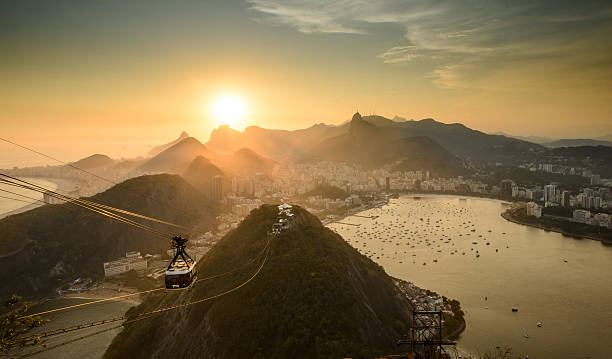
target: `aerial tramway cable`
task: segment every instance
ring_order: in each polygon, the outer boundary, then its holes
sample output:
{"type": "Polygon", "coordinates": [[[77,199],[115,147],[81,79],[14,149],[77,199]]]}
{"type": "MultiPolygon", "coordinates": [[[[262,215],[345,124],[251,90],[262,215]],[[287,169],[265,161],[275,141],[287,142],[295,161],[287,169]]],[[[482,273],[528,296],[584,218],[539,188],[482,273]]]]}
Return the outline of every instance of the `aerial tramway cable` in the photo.
{"type": "MultiPolygon", "coordinates": [[[[74,169],[90,175],[94,177],[116,186],[126,191],[128,191],[140,196],[145,195],[142,193],[138,193],[138,192],[126,187],[122,183],[118,183],[114,181],[81,168],[71,163],[66,162],[41,152],[7,139],[0,137],[0,140],[34,153],[62,164],[74,169]]],[[[160,201],[153,200],[165,207],[170,208],[176,211],[185,212],[167,203],[164,203],[160,201]]]]}
{"type": "Polygon", "coordinates": [[[74,197],[54,191],[39,185],[14,177],[0,173],[0,177],[6,177],[0,181],[5,182],[3,183],[16,185],[19,181],[20,187],[25,188],[43,193],[53,194],[55,195],[65,197],[66,202],[73,201],[78,201],[82,203],[114,211],[136,217],[149,220],[155,222],[168,225],[179,228],[189,229],[183,226],[166,221],[136,213],[122,209],[98,203],[92,201],[74,197]],[[11,180],[6,180],[7,177],[11,180]]]}
{"type": "MultiPolygon", "coordinates": [[[[85,306],[103,303],[105,302],[117,300],[133,296],[161,291],[167,289],[164,287],[160,287],[153,289],[131,293],[113,297],[101,299],[89,302],[68,306],[53,309],[28,315],[24,317],[30,317],[48,314],[67,310],[80,308],[85,306]]],[[[238,271],[247,267],[254,261],[258,259],[265,253],[267,246],[257,255],[253,258],[249,259],[244,265],[222,273],[198,279],[194,281],[194,284],[200,282],[214,279],[223,277],[238,271]]]]}
{"type": "Polygon", "coordinates": [[[123,325],[129,324],[138,321],[151,318],[156,314],[168,312],[177,309],[209,301],[226,295],[236,291],[245,286],[258,276],[267,261],[269,253],[269,247],[270,241],[269,239],[264,249],[266,254],[262,262],[254,274],[244,282],[230,289],[212,296],[207,297],[194,301],[156,309],[152,311],[133,315],[126,315],[98,321],[85,323],[69,327],[61,328],[48,332],[36,335],[27,336],[6,344],[10,346],[14,346],[26,343],[34,340],[51,337],[67,333],[124,320],[123,325]]]}
{"type": "MultiPolygon", "coordinates": [[[[50,196],[64,201],[73,205],[88,209],[92,211],[124,223],[129,224],[144,230],[166,238],[170,235],[153,228],[111,212],[95,202],[83,200],[49,190],[43,187],[32,184],[29,182],[6,175],[0,174],[1,177],[6,177],[11,179],[0,178],[0,183],[3,183],[14,186],[27,189],[41,193],[45,193],[50,196]]],[[[142,217],[146,217],[152,221],[161,222],[165,222],[147,216],[139,215],[142,217]]]]}

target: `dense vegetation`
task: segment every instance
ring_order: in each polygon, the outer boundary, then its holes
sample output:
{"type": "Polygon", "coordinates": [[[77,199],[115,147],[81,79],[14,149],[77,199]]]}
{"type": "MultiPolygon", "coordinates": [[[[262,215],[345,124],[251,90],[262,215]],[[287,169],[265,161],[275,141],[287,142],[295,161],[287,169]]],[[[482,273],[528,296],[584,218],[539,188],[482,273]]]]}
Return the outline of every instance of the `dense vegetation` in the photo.
{"type": "Polygon", "coordinates": [[[35,328],[42,326],[47,320],[38,316],[29,316],[30,303],[21,301],[21,296],[13,295],[0,303],[0,356],[6,355],[12,353],[24,347],[39,344],[44,344],[41,338],[35,338],[29,341],[25,341],[17,345],[11,344],[21,336],[26,334],[35,328]]]}
{"type": "MultiPolygon", "coordinates": [[[[169,246],[169,242],[127,225],[113,221],[96,213],[68,204],[55,206],[47,205],[0,220],[0,267],[7,269],[0,273],[0,295],[7,296],[16,293],[29,297],[41,297],[49,294],[66,282],[81,277],[101,278],[104,274],[103,263],[125,256],[126,251],[138,251],[144,253],[163,253],[169,246]]],[[[186,226],[196,232],[206,231],[213,226],[217,212],[216,206],[179,176],[169,175],[157,175],[133,178],[91,198],[92,201],[113,206],[186,226]]],[[[173,233],[174,228],[149,222],[148,225],[162,231],[173,233]]]]}
{"type": "Polygon", "coordinates": [[[307,193],[307,196],[320,196],[324,198],[335,199],[339,199],[344,200],[350,195],[346,191],[336,186],[324,184],[318,184],[314,189],[307,193]]]}
{"type": "Polygon", "coordinates": [[[597,226],[594,226],[570,221],[548,217],[537,218],[533,216],[527,216],[525,207],[521,207],[510,211],[509,214],[516,220],[525,224],[537,226],[547,230],[559,231],[567,235],[579,237],[587,236],[600,239],[606,243],[612,243],[612,230],[597,226]]]}
{"type": "MultiPolygon", "coordinates": [[[[394,341],[410,331],[410,309],[408,301],[399,292],[382,268],[352,248],[335,233],[322,226],[316,218],[302,209],[295,207],[296,217],[294,227],[272,240],[267,261],[258,277],[241,289],[212,301],[187,307],[129,325],[123,333],[116,337],[106,354],[106,358],[167,356],[211,358],[282,358],[305,357],[317,358],[372,357],[379,353],[393,353],[396,349],[394,341]]],[[[201,278],[241,267],[247,264],[248,268],[217,280],[199,283],[191,292],[186,291],[166,296],[153,296],[131,312],[144,312],[169,305],[189,302],[222,292],[242,282],[252,274],[257,263],[249,264],[249,259],[256,258],[265,246],[267,239],[266,233],[275,220],[277,209],[272,206],[263,206],[250,214],[237,229],[222,239],[199,264],[201,278]]]]}
{"type": "Polygon", "coordinates": [[[476,176],[480,179],[491,185],[499,185],[500,182],[505,179],[510,179],[523,185],[543,185],[551,183],[559,183],[563,184],[565,188],[572,189],[579,189],[581,186],[589,183],[589,178],[576,175],[565,175],[553,173],[549,173],[542,171],[537,171],[533,172],[528,169],[514,166],[492,166],[483,171],[485,175],[476,176]]]}

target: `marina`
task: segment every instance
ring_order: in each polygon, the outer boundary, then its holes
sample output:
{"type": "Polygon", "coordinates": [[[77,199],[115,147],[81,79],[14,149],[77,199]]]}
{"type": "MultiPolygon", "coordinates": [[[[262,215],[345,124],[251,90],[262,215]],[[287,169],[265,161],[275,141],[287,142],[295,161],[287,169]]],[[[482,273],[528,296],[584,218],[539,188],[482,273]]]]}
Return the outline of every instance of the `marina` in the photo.
{"type": "Polygon", "coordinates": [[[510,346],[516,355],[529,355],[533,357],[575,357],[606,358],[610,348],[607,339],[612,322],[612,312],[605,299],[612,297],[612,277],[606,271],[612,261],[612,248],[595,241],[575,239],[506,221],[500,215],[509,205],[503,202],[485,199],[419,195],[391,199],[389,204],[359,213],[361,217],[351,216],[344,218],[342,222],[362,225],[358,227],[334,223],[327,226],[339,233],[360,252],[383,266],[389,274],[459,301],[466,314],[467,326],[458,341],[460,348],[471,352],[484,351],[497,347],[510,346]],[[604,320],[600,327],[591,324],[604,320]],[[364,218],[378,215],[376,219],[364,218]]]}

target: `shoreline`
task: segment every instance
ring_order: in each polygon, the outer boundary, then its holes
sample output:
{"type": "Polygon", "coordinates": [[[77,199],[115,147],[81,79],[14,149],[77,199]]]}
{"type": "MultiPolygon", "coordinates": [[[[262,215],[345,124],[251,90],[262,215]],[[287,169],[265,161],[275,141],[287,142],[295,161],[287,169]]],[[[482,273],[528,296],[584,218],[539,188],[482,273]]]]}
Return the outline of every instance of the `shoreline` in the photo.
{"type": "MultiPolygon", "coordinates": [[[[415,197],[438,198],[447,198],[470,199],[488,201],[502,204],[507,205],[513,205],[513,202],[509,202],[504,200],[486,197],[480,197],[465,195],[448,194],[426,193],[418,193],[401,193],[399,198],[406,197],[415,197]]],[[[366,208],[354,209],[349,209],[346,213],[337,215],[335,216],[339,217],[331,221],[321,220],[325,227],[326,226],[342,221],[347,218],[355,215],[359,215],[374,208],[381,208],[385,205],[389,205],[389,200],[385,203],[377,204],[366,208]]]]}
{"type": "Polygon", "coordinates": [[[558,233],[564,236],[571,237],[575,239],[588,239],[598,241],[605,245],[612,245],[612,241],[608,241],[602,238],[592,236],[573,233],[562,229],[557,227],[552,227],[542,224],[525,222],[517,218],[512,215],[512,211],[517,209],[517,206],[513,206],[513,207],[506,210],[500,214],[501,217],[510,222],[521,225],[529,227],[541,229],[546,231],[558,233]]]}
{"type": "MultiPolygon", "coordinates": [[[[64,178],[49,177],[43,176],[28,176],[26,177],[21,177],[19,178],[32,179],[37,179],[46,181],[54,184],[56,187],[53,191],[60,192],[69,192],[78,188],[77,182],[78,181],[64,178]]],[[[40,207],[44,206],[45,204],[41,202],[34,202],[36,203],[31,203],[7,212],[0,213],[0,219],[8,217],[12,215],[23,213],[40,207]]],[[[44,200],[41,197],[40,201],[44,200]]]]}
{"type": "Polygon", "coordinates": [[[466,195],[451,194],[435,193],[422,193],[416,192],[414,193],[400,193],[400,199],[402,196],[413,197],[418,197],[441,198],[451,198],[468,199],[472,199],[488,201],[495,202],[508,205],[510,205],[513,203],[503,200],[494,198],[486,197],[482,197],[466,195]]]}

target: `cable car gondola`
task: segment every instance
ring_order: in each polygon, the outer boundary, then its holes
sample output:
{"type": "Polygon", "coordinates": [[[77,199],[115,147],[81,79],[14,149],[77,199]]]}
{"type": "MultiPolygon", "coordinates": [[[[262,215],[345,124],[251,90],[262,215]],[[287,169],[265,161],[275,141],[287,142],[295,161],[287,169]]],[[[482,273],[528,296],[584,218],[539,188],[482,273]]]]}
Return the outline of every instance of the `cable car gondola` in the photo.
{"type": "Polygon", "coordinates": [[[184,289],[190,287],[196,276],[196,261],[189,256],[185,250],[187,239],[180,236],[174,236],[172,239],[172,246],[175,250],[175,254],[174,257],[168,266],[165,275],[165,283],[166,289],[176,290],[177,289],[184,289]]]}

